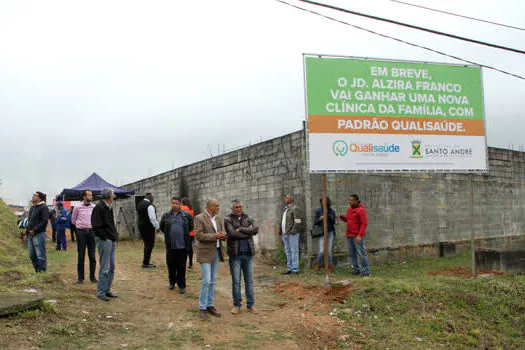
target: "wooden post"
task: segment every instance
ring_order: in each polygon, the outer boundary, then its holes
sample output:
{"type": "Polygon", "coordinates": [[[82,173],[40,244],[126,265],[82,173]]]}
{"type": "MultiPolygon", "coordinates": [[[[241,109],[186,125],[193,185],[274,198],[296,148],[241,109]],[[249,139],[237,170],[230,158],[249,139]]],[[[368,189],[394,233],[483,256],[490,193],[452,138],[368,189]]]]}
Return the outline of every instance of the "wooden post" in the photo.
{"type": "Polygon", "coordinates": [[[469,207],[470,215],[471,237],[472,262],[472,276],[476,278],[476,252],[475,254],[476,246],[475,221],[474,202],[474,195],[473,180],[474,174],[471,173],[469,177],[470,199],[470,203],[469,207]]]}
{"type": "Polygon", "coordinates": [[[327,175],[323,173],[323,214],[324,244],[324,259],[325,271],[328,276],[328,219],[327,196],[327,175]]]}

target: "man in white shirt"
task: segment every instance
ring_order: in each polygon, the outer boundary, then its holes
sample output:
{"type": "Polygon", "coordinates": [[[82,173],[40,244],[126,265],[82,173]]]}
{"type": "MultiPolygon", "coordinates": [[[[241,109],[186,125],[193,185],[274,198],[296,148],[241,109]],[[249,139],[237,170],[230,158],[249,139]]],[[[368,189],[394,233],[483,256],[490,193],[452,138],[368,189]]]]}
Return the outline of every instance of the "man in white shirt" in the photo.
{"type": "Polygon", "coordinates": [[[156,209],[153,203],[153,197],[151,193],[146,193],[145,198],[137,205],[138,227],[141,237],[144,242],[144,254],[142,268],[154,268],[157,266],[151,263],[151,256],[155,241],[155,236],[156,232],[159,232],[159,223],[157,222],[156,209]]]}
{"type": "Polygon", "coordinates": [[[222,241],[226,240],[226,233],[224,232],[223,219],[218,215],[219,211],[219,202],[215,199],[209,199],[204,212],[196,216],[194,222],[195,236],[198,242],[197,256],[197,260],[201,265],[202,281],[199,299],[200,318],[207,319],[208,315],[220,317],[221,313],[215,308],[214,301],[214,288],[218,270],[219,261],[224,261],[223,254],[222,241]]]}
{"type": "Polygon", "coordinates": [[[299,209],[297,207],[294,203],[293,196],[289,194],[284,197],[285,207],[283,214],[280,227],[280,231],[284,245],[287,262],[287,270],[281,274],[287,275],[299,273],[299,241],[302,221],[299,209]]]}

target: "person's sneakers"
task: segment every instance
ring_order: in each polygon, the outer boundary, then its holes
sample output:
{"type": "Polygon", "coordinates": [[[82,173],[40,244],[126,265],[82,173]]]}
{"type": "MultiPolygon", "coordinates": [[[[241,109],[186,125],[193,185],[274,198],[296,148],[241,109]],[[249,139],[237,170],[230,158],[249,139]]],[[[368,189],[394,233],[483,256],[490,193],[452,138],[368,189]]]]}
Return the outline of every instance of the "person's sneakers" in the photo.
{"type": "Polygon", "coordinates": [[[360,275],[361,273],[358,271],[353,271],[351,275],[356,276],[360,275]]]}
{"type": "Polygon", "coordinates": [[[106,295],[107,297],[112,298],[118,298],[118,296],[112,292],[107,292],[106,295]]]}
{"type": "Polygon", "coordinates": [[[180,294],[183,295],[186,293],[186,288],[180,288],[180,294]]]}
{"type": "Polygon", "coordinates": [[[284,275],[288,275],[292,274],[292,271],[288,270],[288,271],[283,272],[280,274],[284,275]]]}
{"type": "Polygon", "coordinates": [[[204,320],[208,318],[208,314],[206,309],[200,309],[200,315],[201,319],[203,319],[204,320]]]}
{"type": "Polygon", "coordinates": [[[99,281],[95,278],[93,278],[89,280],[93,283],[97,283],[99,281]]]}
{"type": "Polygon", "coordinates": [[[169,290],[174,290],[175,287],[174,284],[169,284],[169,288],[168,286],[169,290]]]}
{"type": "Polygon", "coordinates": [[[231,313],[235,315],[238,315],[240,312],[240,307],[235,306],[231,309],[231,313]]]}
{"type": "Polygon", "coordinates": [[[106,302],[109,302],[110,300],[111,299],[107,296],[105,295],[101,295],[96,297],[106,302]]]}
{"type": "Polygon", "coordinates": [[[299,271],[292,271],[291,274],[294,275],[298,275],[299,273],[299,271]]]}
{"type": "Polygon", "coordinates": [[[248,309],[248,312],[255,314],[259,314],[259,311],[253,306],[251,307],[246,308],[248,309]]]}
{"type": "Polygon", "coordinates": [[[153,264],[149,263],[151,264],[144,264],[143,263],[142,268],[156,268],[156,266],[157,265],[153,264]]]}
{"type": "Polygon", "coordinates": [[[76,284],[80,285],[84,283],[84,281],[82,280],[77,280],[76,284]]]}
{"type": "Polygon", "coordinates": [[[221,314],[216,308],[212,306],[213,307],[207,307],[207,312],[212,315],[216,317],[220,317],[221,315],[221,314]]]}

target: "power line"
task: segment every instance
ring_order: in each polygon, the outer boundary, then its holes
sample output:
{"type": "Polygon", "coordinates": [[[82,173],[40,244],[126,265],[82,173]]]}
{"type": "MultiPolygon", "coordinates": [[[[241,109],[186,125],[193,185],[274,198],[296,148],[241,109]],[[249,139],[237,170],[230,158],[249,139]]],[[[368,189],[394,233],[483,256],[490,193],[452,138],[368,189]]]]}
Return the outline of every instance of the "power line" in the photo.
{"type": "Polygon", "coordinates": [[[298,1],[306,3],[317,6],[328,8],[334,10],[351,14],[368,18],[410,28],[423,31],[434,34],[465,41],[494,48],[513,52],[521,54],[525,54],[525,51],[508,47],[481,41],[438,31],[405,23],[392,20],[376,16],[366,14],[330,5],[308,0],[298,0],[298,1]]]}
{"type": "Polygon", "coordinates": [[[504,24],[472,17],[467,16],[450,12],[432,8],[420,5],[409,3],[403,1],[395,0],[388,0],[390,1],[409,6],[411,6],[436,12],[446,14],[476,21],[485,23],[499,26],[518,30],[525,31],[525,28],[518,27],[504,24]]]}
{"type": "Polygon", "coordinates": [[[351,24],[329,16],[307,9],[298,6],[287,2],[282,0],[274,0],[276,1],[297,9],[320,16],[333,21],[353,27],[357,29],[365,31],[369,33],[400,42],[404,44],[419,48],[444,56],[460,61],[470,64],[480,66],[492,70],[520,79],[525,80],[525,77],[491,66],[485,65],[461,58],[457,56],[451,55],[444,52],[440,51],[424,46],[417,44],[411,43],[401,39],[377,32],[366,28],[351,24]]]}

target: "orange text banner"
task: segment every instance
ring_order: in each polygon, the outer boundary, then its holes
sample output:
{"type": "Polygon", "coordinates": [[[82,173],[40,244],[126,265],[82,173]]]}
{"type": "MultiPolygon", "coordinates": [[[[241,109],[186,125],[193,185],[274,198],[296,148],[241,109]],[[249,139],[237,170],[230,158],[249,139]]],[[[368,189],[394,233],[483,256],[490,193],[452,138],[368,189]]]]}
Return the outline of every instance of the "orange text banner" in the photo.
{"type": "Polygon", "coordinates": [[[308,125],[309,133],[343,133],[366,134],[406,134],[429,135],[449,135],[472,136],[485,136],[484,120],[455,119],[443,118],[418,118],[396,117],[349,116],[319,115],[309,115],[308,120],[308,125]]]}

